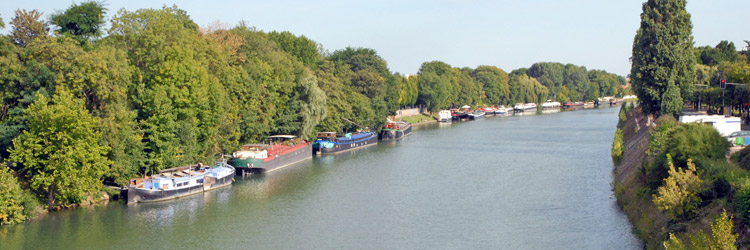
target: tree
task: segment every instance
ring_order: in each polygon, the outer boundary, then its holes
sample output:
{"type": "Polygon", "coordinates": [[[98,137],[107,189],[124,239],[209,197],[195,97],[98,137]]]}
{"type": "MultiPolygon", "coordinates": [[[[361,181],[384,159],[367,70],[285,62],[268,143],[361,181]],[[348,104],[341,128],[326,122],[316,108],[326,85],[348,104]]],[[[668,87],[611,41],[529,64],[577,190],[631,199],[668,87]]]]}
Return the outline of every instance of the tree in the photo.
{"type": "Polygon", "coordinates": [[[40,19],[43,13],[36,10],[29,11],[18,9],[15,12],[15,16],[10,23],[13,28],[11,35],[11,40],[17,45],[23,47],[38,37],[43,37],[47,36],[49,29],[47,24],[40,19]]]}
{"type": "Polygon", "coordinates": [[[715,223],[711,225],[713,240],[713,247],[716,249],[728,250],[733,249],[737,249],[736,243],[738,236],[738,234],[732,232],[734,227],[733,222],[733,217],[727,215],[726,210],[723,210],[722,214],[718,215],[715,220],[715,223]]]}
{"type": "MultiPolygon", "coordinates": [[[[685,10],[686,0],[650,0],[643,4],[640,27],[634,39],[632,55],[631,82],[645,113],[658,115],[670,112],[661,108],[673,106],[671,105],[664,106],[661,104],[669,86],[672,85],[680,90],[680,98],[685,98],[691,96],[693,85],[696,79],[695,68],[695,59],[692,51],[693,47],[692,26],[689,13],[685,10]]],[[[671,98],[675,106],[682,106],[678,98],[671,98]]],[[[674,97],[672,94],[667,97],[674,97]]]]}
{"type": "Polygon", "coordinates": [[[698,194],[702,181],[697,174],[695,165],[692,162],[692,160],[688,160],[687,169],[680,168],[676,169],[669,155],[668,154],[669,177],[664,180],[664,184],[658,188],[658,194],[654,194],[652,200],[657,206],[659,210],[667,212],[669,218],[675,221],[693,213],[697,206],[702,201],[698,194]]]}
{"type": "Polygon", "coordinates": [[[27,46],[25,53],[36,63],[40,64],[54,73],[50,80],[54,84],[66,88],[75,98],[79,98],[85,101],[86,107],[93,116],[100,118],[102,135],[102,144],[108,146],[112,149],[107,157],[114,162],[107,174],[107,179],[118,183],[125,184],[138,172],[143,163],[143,152],[142,133],[135,119],[135,111],[128,109],[127,91],[131,82],[130,67],[127,60],[121,59],[128,57],[123,51],[104,44],[89,50],[85,50],[78,46],[76,41],[67,36],[56,39],[38,39],[27,46]]]}
{"type": "Polygon", "coordinates": [[[509,78],[507,73],[497,67],[491,66],[479,66],[474,71],[472,75],[477,82],[481,85],[487,102],[492,105],[503,104],[508,104],[510,103],[508,98],[510,94],[509,78]]]}
{"type": "Polygon", "coordinates": [[[42,63],[39,62],[35,56],[23,56],[28,52],[35,52],[38,45],[45,44],[47,39],[38,39],[29,45],[30,48],[22,48],[15,45],[8,39],[0,39],[0,150],[0,157],[6,158],[8,155],[7,149],[12,147],[12,139],[18,136],[25,127],[25,118],[23,111],[26,107],[35,101],[38,93],[50,97],[55,88],[55,73],[42,63]]]}
{"type": "Polygon", "coordinates": [[[453,88],[455,79],[453,71],[449,65],[443,62],[437,61],[423,63],[419,71],[419,90],[418,103],[423,104],[432,112],[436,112],[441,109],[448,108],[452,102],[451,94],[454,90],[453,88]]]}
{"type": "Polygon", "coordinates": [[[530,77],[536,78],[537,81],[548,88],[554,97],[559,91],[564,84],[565,76],[565,65],[560,63],[544,62],[540,62],[532,65],[528,70],[527,75],[530,77]]]}
{"type": "Polygon", "coordinates": [[[120,48],[127,52],[127,58],[132,65],[131,72],[133,79],[127,90],[130,105],[137,111],[136,119],[144,129],[143,137],[146,169],[155,170],[201,161],[205,162],[212,161],[226,149],[228,142],[219,131],[231,131],[235,121],[225,110],[231,110],[225,89],[219,79],[219,73],[225,74],[226,63],[215,62],[216,58],[226,58],[217,44],[204,39],[197,26],[184,11],[175,6],[158,9],[142,9],[135,12],[120,11],[113,19],[109,37],[102,43],[120,48]]]}
{"type": "Polygon", "coordinates": [[[303,138],[315,138],[314,129],[327,115],[326,104],[326,95],[317,85],[317,81],[314,75],[309,75],[302,79],[297,92],[301,97],[297,100],[300,102],[302,119],[302,124],[300,134],[303,138]]]}
{"type": "Polygon", "coordinates": [[[710,66],[714,66],[718,65],[723,62],[734,62],[738,58],[738,54],[735,47],[734,43],[729,41],[723,40],[713,48],[706,46],[696,48],[696,54],[699,54],[697,60],[701,64],[710,66]]]}
{"type": "Polygon", "coordinates": [[[415,104],[417,100],[419,88],[418,90],[418,75],[401,75],[397,73],[393,75],[396,79],[399,87],[399,106],[410,106],[415,104]]]}
{"type": "Polygon", "coordinates": [[[662,100],[660,110],[661,115],[672,115],[677,119],[682,110],[683,106],[683,100],[681,96],[677,87],[673,83],[669,83],[669,84],[661,99],[662,100]]]}
{"type": "Polygon", "coordinates": [[[107,9],[103,7],[103,2],[88,1],[80,4],[75,4],[75,3],[64,12],[59,12],[51,16],[51,20],[54,25],[58,26],[56,33],[66,35],[71,35],[82,44],[86,42],[101,36],[101,27],[104,23],[104,17],[107,9]]]}
{"type": "Polygon", "coordinates": [[[99,123],[98,119],[91,116],[85,108],[83,100],[75,99],[67,90],[58,90],[51,101],[42,95],[38,95],[38,100],[28,107],[24,112],[28,119],[27,124],[28,130],[24,131],[22,135],[14,139],[9,159],[25,178],[29,179],[31,188],[38,194],[46,197],[49,210],[53,208],[55,204],[63,205],[79,203],[86,196],[100,190],[102,183],[102,177],[109,168],[111,162],[105,157],[110,149],[105,146],[100,145],[101,133],[97,128],[99,123]]]}
{"type": "Polygon", "coordinates": [[[280,32],[275,31],[268,33],[268,38],[276,42],[280,49],[294,56],[305,65],[311,67],[322,59],[319,50],[320,45],[304,36],[304,35],[298,37],[288,31],[280,32]]]}
{"type": "MultiPolygon", "coordinates": [[[[711,238],[701,230],[696,235],[689,235],[690,241],[690,249],[734,250],[738,249],[736,245],[738,234],[732,233],[734,225],[733,224],[733,218],[727,214],[725,209],[721,214],[717,215],[714,223],[711,224],[712,236],[711,238]]],[[[679,250],[688,249],[674,233],[669,233],[669,240],[662,243],[666,250],[679,250]]]]}
{"type": "MultiPolygon", "coordinates": [[[[549,94],[548,88],[544,86],[535,79],[526,75],[515,75],[510,78],[509,82],[510,88],[510,97],[511,103],[540,103],[544,102],[547,98],[549,94]]],[[[565,90],[565,87],[561,88],[565,90]]]]}
{"type": "Polygon", "coordinates": [[[5,23],[3,21],[2,17],[0,17],[0,28],[5,28],[5,23]]]}
{"type": "Polygon", "coordinates": [[[579,67],[572,64],[567,64],[564,71],[563,78],[563,85],[570,89],[571,93],[570,98],[575,101],[586,101],[595,99],[590,92],[589,81],[586,68],[584,67],[579,67]]]}
{"type": "Polygon", "coordinates": [[[23,211],[23,205],[21,204],[22,192],[20,187],[16,178],[7,167],[3,166],[0,169],[0,225],[7,224],[12,224],[22,222],[25,218],[23,211]]]}
{"type": "Polygon", "coordinates": [[[454,73],[457,77],[458,84],[460,87],[460,91],[456,102],[460,104],[481,104],[483,97],[482,84],[476,82],[474,78],[471,77],[472,69],[467,67],[459,69],[453,67],[454,73]]]}
{"type": "Polygon", "coordinates": [[[369,98],[370,107],[374,112],[371,117],[358,117],[364,119],[357,123],[364,126],[378,127],[385,123],[386,116],[394,114],[398,107],[399,91],[397,81],[387,67],[386,61],[377,54],[375,50],[366,48],[348,48],[336,51],[327,58],[333,62],[336,67],[336,73],[337,77],[347,78],[352,90],[359,92],[369,98]]]}

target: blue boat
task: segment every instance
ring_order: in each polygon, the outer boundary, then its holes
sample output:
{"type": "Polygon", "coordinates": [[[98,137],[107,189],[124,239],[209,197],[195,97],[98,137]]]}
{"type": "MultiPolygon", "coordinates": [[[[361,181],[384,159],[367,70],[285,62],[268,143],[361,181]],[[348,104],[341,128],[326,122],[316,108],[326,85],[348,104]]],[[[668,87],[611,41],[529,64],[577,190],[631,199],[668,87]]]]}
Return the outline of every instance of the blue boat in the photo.
{"type": "Polygon", "coordinates": [[[317,139],[313,145],[313,154],[333,154],[347,151],[359,148],[377,145],[378,141],[378,134],[368,131],[357,131],[359,132],[348,133],[338,138],[336,132],[321,132],[317,133],[317,139]]]}

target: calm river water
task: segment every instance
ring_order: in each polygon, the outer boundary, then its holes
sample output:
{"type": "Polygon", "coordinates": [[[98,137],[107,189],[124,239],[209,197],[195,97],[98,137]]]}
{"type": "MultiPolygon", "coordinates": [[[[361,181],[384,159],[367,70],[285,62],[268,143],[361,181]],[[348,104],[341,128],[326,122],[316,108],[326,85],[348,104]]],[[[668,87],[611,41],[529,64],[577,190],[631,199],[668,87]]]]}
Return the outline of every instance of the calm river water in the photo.
{"type": "Polygon", "coordinates": [[[611,188],[613,165],[609,156],[619,108],[610,108],[527,116],[493,117],[478,121],[453,124],[433,124],[416,129],[410,137],[394,143],[387,143],[350,153],[321,157],[262,176],[237,177],[233,186],[199,195],[161,203],[127,206],[120,203],[53,213],[39,220],[19,225],[0,228],[0,249],[132,249],[195,248],[266,249],[639,249],[641,244],[631,231],[631,225],[617,206],[611,188]]]}

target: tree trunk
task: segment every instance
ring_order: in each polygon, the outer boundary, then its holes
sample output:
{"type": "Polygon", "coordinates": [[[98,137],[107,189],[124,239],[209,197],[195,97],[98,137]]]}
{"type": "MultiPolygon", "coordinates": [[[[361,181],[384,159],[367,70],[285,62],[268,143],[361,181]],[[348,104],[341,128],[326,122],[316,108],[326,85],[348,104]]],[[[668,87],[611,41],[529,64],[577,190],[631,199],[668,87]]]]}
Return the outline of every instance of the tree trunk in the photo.
{"type": "Polygon", "coordinates": [[[47,209],[51,211],[53,207],[55,202],[55,194],[56,188],[55,184],[53,184],[48,187],[48,205],[47,209]]]}

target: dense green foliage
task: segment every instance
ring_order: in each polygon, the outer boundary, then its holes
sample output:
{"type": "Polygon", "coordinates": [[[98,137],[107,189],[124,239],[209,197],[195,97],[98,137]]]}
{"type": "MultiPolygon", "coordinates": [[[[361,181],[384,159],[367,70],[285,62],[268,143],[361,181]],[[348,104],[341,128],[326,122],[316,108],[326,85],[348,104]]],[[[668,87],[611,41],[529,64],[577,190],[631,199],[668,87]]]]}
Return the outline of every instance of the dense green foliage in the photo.
{"type": "MultiPolygon", "coordinates": [[[[636,150],[629,153],[616,170],[615,193],[618,197],[618,202],[628,215],[635,227],[634,231],[646,244],[649,249],[663,246],[697,248],[702,249],[719,246],[732,247],[740,236],[739,246],[745,245],[747,241],[745,237],[732,233],[733,224],[739,228],[744,228],[750,215],[747,209],[750,205],[749,172],[726,160],[728,145],[725,138],[710,126],[702,124],[686,124],[677,122],[671,114],[658,118],[645,134],[624,132],[625,142],[629,145],[628,150],[636,150]],[[729,219],[725,219],[713,225],[709,225],[710,218],[720,215],[723,208],[735,213],[740,220],[733,222],[729,219]],[[703,234],[712,227],[712,235],[703,234]],[[623,165],[630,169],[623,173],[623,165]]],[[[639,108],[627,112],[627,120],[624,126],[630,128],[646,117],[639,108]]],[[[740,158],[735,154],[734,159],[740,158]]]]}
{"type": "Polygon", "coordinates": [[[29,12],[19,9],[15,11],[15,17],[9,22],[13,28],[10,39],[17,45],[23,47],[38,37],[44,37],[48,35],[49,28],[46,22],[40,20],[43,13],[36,10],[29,12]]]}
{"type": "Polygon", "coordinates": [[[419,76],[406,76],[396,73],[395,76],[398,83],[399,91],[399,106],[409,106],[414,105],[417,101],[419,90],[418,84],[419,82],[419,76]]]}
{"type": "Polygon", "coordinates": [[[750,147],[744,147],[739,151],[732,155],[732,160],[740,167],[747,170],[750,170],[750,147]]]}
{"type": "Polygon", "coordinates": [[[398,109],[400,93],[397,80],[390,72],[384,59],[377,55],[375,50],[363,48],[353,48],[349,47],[342,50],[336,51],[327,58],[334,64],[335,68],[334,74],[349,83],[350,90],[360,94],[364,96],[363,102],[352,105],[352,111],[353,115],[339,114],[345,116],[341,118],[350,120],[354,123],[367,127],[376,128],[385,123],[386,116],[391,115],[398,109]]]}
{"type": "Polygon", "coordinates": [[[426,106],[431,112],[435,112],[441,109],[449,107],[453,104],[453,97],[452,93],[456,93],[456,89],[458,88],[458,84],[455,73],[449,65],[445,63],[437,61],[423,63],[419,72],[419,93],[418,102],[426,106]]]}
{"type": "Polygon", "coordinates": [[[509,76],[502,70],[493,66],[479,66],[472,74],[473,78],[480,84],[486,98],[487,103],[494,104],[507,104],[511,103],[510,98],[510,93],[509,76]]]}
{"type": "Polygon", "coordinates": [[[735,43],[724,40],[722,41],[713,48],[706,46],[696,47],[694,52],[697,64],[700,64],[710,66],[716,66],[723,62],[733,62],[738,58],[738,54],[734,44],[735,43]]]}
{"type": "Polygon", "coordinates": [[[525,74],[538,80],[544,86],[548,88],[550,98],[561,102],[570,101],[591,101],[604,96],[623,96],[623,88],[626,78],[600,70],[594,70],[588,71],[585,67],[581,67],[570,64],[566,64],[546,62],[542,62],[533,64],[528,70],[521,70],[515,71],[510,75],[521,75],[525,74]]]}
{"type": "Polygon", "coordinates": [[[720,160],[725,158],[729,145],[727,141],[718,132],[718,131],[709,125],[691,123],[678,125],[671,134],[665,152],[672,155],[675,161],[675,164],[683,166],[687,163],[688,159],[694,159],[699,166],[703,166],[708,165],[710,161],[720,160]]]}
{"type": "Polygon", "coordinates": [[[668,177],[664,179],[664,184],[657,189],[657,194],[654,194],[652,200],[661,211],[665,211],[670,219],[674,221],[687,218],[691,216],[695,213],[698,205],[702,200],[698,195],[703,181],[698,177],[696,167],[690,159],[686,168],[676,168],[671,158],[667,153],[668,177]]]}
{"type": "Polygon", "coordinates": [[[0,225],[5,224],[12,224],[20,222],[25,219],[23,212],[23,205],[21,204],[22,198],[22,191],[15,177],[4,165],[0,169],[0,225]]]}
{"type": "Polygon", "coordinates": [[[615,164],[619,164],[621,162],[623,153],[624,153],[624,142],[622,130],[621,128],[617,128],[615,133],[612,147],[611,152],[611,156],[615,164]]]}
{"type": "Polygon", "coordinates": [[[562,102],[567,101],[592,101],[604,96],[622,96],[624,92],[625,78],[600,70],[587,71],[585,67],[581,67],[570,64],[552,63],[546,62],[533,64],[530,69],[521,69],[513,71],[509,74],[494,66],[480,66],[473,70],[466,68],[453,68],[444,62],[434,61],[424,63],[419,72],[417,104],[425,105],[432,112],[453,106],[511,105],[517,103],[541,103],[551,98],[562,102]]]}
{"type": "Polygon", "coordinates": [[[20,136],[14,139],[9,159],[24,177],[29,179],[31,188],[47,198],[48,206],[59,204],[77,203],[83,199],[85,195],[98,191],[102,184],[102,177],[109,168],[110,163],[106,157],[109,148],[100,144],[101,134],[98,130],[98,119],[90,115],[84,106],[83,100],[74,98],[68,91],[57,91],[51,101],[42,95],[38,95],[38,100],[28,107],[24,113],[27,118],[27,130],[20,136]]]}
{"type": "Polygon", "coordinates": [[[101,34],[101,27],[104,23],[104,16],[106,13],[106,8],[103,7],[103,2],[88,1],[80,4],[74,4],[69,8],[63,12],[56,13],[51,16],[51,22],[59,28],[55,31],[59,34],[68,35],[72,36],[82,44],[92,39],[98,38],[101,34]]]}
{"type": "Polygon", "coordinates": [[[689,235],[690,243],[690,249],[674,234],[670,232],[669,239],[663,242],[663,247],[668,250],[702,249],[733,250],[737,249],[736,242],[739,234],[733,233],[734,227],[733,218],[727,214],[726,210],[722,210],[724,211],[716,217],[715,222],[711,226],[711,237],[705,234],[702,230],[694,235],[689,235]]]}
{"type": "Polygon", "coordinates": [[[681,110],[675,107],[682,107],[684,98],[692,96],[693,85],[696,79],[695,68],[695,59],[693,53],[692,25],[689,13],[685,10],[686,0],[649,0],[643,4],[640,27],[634,39],[632,55],[631,82],[635,92],[639,98],[640,104],[645,112],[649,114],[668,114],[677,116],[681,110]]]}
{"type": "Polygon", "coordinates": [[[700,104],[710,110],[719,110],[723,104],[732,109],[737,113],[746,112],[748,100],[750,100],[750,88],[747,87],[750,82],[750,62],[748,58],[750,47],[744,47],[742,51],[735,51],[734,43],[725,41],[722,41],[714,47],[704,46],[695,48],[695,58],[698,63],[695,68],[698,82],[706,87],[697,89],[691,99],[695,102],[700,101],[700,104]],[[719,81],[723,78],[730,83],[737,83],[743,85],[727,85],[725,90],[722,91],[719,87],[719,81]]]}

